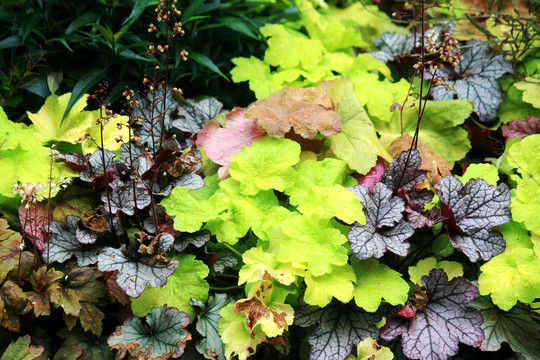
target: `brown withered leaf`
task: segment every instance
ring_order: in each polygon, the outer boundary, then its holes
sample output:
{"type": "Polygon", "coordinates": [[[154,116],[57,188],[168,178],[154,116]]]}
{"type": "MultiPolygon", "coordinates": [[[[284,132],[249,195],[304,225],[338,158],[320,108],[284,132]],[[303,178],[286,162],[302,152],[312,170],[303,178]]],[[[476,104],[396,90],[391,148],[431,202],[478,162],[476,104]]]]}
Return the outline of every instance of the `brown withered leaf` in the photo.
{"type": "Polygon", "coordinates": [[[86,228],[93,231],[103,233],[108,225],[107,219],[103,218],[102,206],[99,206],[98,208],[92,211],[90,215],[84,216],[77,222],[77,226],[86,228]]]}
{"type": "Polygon", "coordinates": [[[281,91],[271,95],[267,98],[256,102],[249,106],[245,114],[246,118],[256,119],[258,128],[272,137],[282,138],[292,128],[296,134],[308,139],[313,139],[318,132],[326,136],[333,135],[341,132],[342,126],[339,115],[334,111],[335,107],[331,98],[327,82],[323,82],[319,86],[308,88],[296,88],[288,87],[281,91]]]}
{"type": "MultiPolygon", "coordinates": [[[[423,184],[418,185],[418,189],[426,188],[430,189],[435,184],[442,178],[451,174],[451,167],[449,163],[426,146],[422,142],[418,141],[417,148],[421,158],[421,164],[419,169],[427,172],[427,176],[423,184]]],[[[391,143],[391,154],[395,159],[401,152],[409,150],[413,138],[407,134],[399,137],[391,143]]]]}
{"type": "Polygon", "coordinates": [[[42,266],[37,271],[33,271],[30,277],[30,284],[34,290],[27,293],[28,298],[34,309],[35,316],[38,317],[44,315],[50,315],[50,304],[51,302],[55,303],[59,301],[60,293],[60,286],[57,280],[61,279],[64,275],[61,271],[56,271],[52,268],[48,270],[46,266],[42,266]]]}
{"type": "Polygon", "coordinates": [[[111,300],[116,301],[123,305],[127,307],[130,303],[130,299],[125,292],[121,289],[117,283],[117,275],[118,271],[110,272],[110,275],[105,275],[105,288],[110,296],[111,300]]]}
{"type": "Polygon", "coordinates": [[[190,173],[198,170],[201,166],[202,162],[197,155],[194,150],[190,150],[175,158],[173,162],[170,162],[163,165],[163,170],[170,174],[173,177],[177,178],[184,174],[190,173]]]}
{"type": "Polygon", "coordinates": [[[266,335],[270,338],[282,335],[288,329],[288,325],[292,324],[293,314],[294,311],[290,305],[272,302],[271,299],[271,294],[273,290],[273,283],[269,280],[263,280],[251,288],[247,299],[237,301],[234,310],[235,316],[243,312],[246,317],[246,324],[252,334],[256,325],[260,324],[266,335]]]}

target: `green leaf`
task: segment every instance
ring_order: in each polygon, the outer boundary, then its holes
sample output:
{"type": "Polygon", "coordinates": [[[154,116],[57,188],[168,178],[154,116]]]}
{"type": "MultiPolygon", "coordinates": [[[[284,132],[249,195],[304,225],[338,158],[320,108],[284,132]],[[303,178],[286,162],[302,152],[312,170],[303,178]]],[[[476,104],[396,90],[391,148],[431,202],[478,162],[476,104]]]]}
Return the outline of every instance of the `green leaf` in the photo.
{"type": "Polygon", "coordinates": [[[520,309],[514,308],[507,311],[501,311],[499,308],[492,304],[488,297],[478,297],[469,304],[480,311],[484,319],[484,321],[481,327],[485,335],[485,339],[480,345],[481,351],[496,351],[500,349],[503,342],[508,344],[514,351],[520,353],[527,359],[535,359],[540,353],[540,325],[535,322],[526,312],[520,309]]]}
{"type": "MultiPolygon", "coordinates": [[[[444,159],[453,167],[454,162],[463,159],[471,147],[467,132],[459,126],[469,117],[473,110],[473,106],[472,102],[465,100],[446,100],[442,101],[428,101],[423,115],[419,133],[419,140],[425,145],[444,159]]],[[[391,122],[374,121],[375,128],[381,135],[381,141],[385,146],[389,147],[392,141],[401,135],[400,111],[394,111],[391,122]]],[[[403,123],[404,133],[413,136],[416,130],[416,124],[418,120],[417,111],[417,106],[412,108],[407,105],[403,108],[403,123]]]]}
{"type": "Polygon", "coordinates": [[[464,185],[470,180],[476,178],[480,178],[485,179],[487,183],[491,185],[496,186],[499,180],[499,176],[497,168],[494,165],[486,163],[480,163],[476,164],[470,164],[467,168],[463,176],[456,176],[464,185]]]}
{"type": "Polygon", "coordinates": [[[346,264],[348,260],[348,250],[342,245],[347,242],[347,238],[338,230],[331,227],[330,223],[326,219],[314,214],[312,215],[296,215],[284,221],[281,225],[281,229],[272,234],[270,242],[280,246],[277,260],[284,263],[289,262],[294,266],[301,269],[309,269],[313,276],[320,276],[332,272],[333,268],[337,266],[342,266],[346,264]]]}
{"type": "Polygon", "coordinates": [[[77,82],[73,88],[73,91],[70,98],[59,125],[61,126],[68,116],[71,110],[79,101],[89,89],[99,81],[106,73],[107,69],[97,70],[92,70],[85,75],[80,78],[77,82]]]}
{"type": "MultiPolygon", "coordinates": [[[[257,99],[263,99],[267,97],[271,94],[280,91],[283,87],[282,81],[278,81],[270,72],[270,66],[252,55],[250,58],[246,58],[238,57],[231,60],[235,66],[231,71],[232,80],[237,83],[245,81],[249,81],[249,88],[254,92],[257,99]]],[[[298,76],[297,74],[294,79],[298,76]]]]}
{"type": "Polygon", "coordinates": [[[482,295],[491,295],[493,303],[503,310],[508,311],[519,301],[526,304],[532,303],[536,298],[540,297],[540,278],[538,275],[540,272],[540,259],[537,257],[532,249],[514,247],[509,249],[482,265],[480,269],[481,273],[478,280],[479,286],[479,293],[482,295]]]}
{"type": "Polygon", "coordinates": [[[240,269],[238,283],[240,285],[244,283],[251,283],[266,279],[271,278],[285,285],[290,285],[296,280],[297,276],[303,276],[303,271],[296,269],[289,263],[281,263],[277,261],[277,253],[265,252],[260,247],[254,247],[245,252],[242,256],[242,259],[245,265],[240,269]]]}
{"type": "MultiPolygon", "coordinates": [[[[507,90],[507,91],[503,93],[503,101],[499,108],[498,114],[500,119],[503,123],[507,123],[513,119],[526,118],[529,114],[537,118],[540,118],[540,110],[534,107],[528,103],[523,101],[523,92],[515,87],[510,85],[507,90]]],[[[504,81],[503,84],[504,87],[504,81]]]]}
{"type": "Polygon", "coordinates": [[[540,219],[537,215],[540,211],[540,159],[537,154],[540,153],[540,134],[536,134],[527,137],[521,141],[517,141],[507,149],[507,156],[508,164],[517,169],[518,175],[511,176],[513,180],[517,181],[517,187],[512,190],[512,202],[510,206],[514,220],[521,222],[531,231],[540,235],[540,219]]]}
{"type": "Polygon", "coordinates": [[[32,360],[38,358],[43,353],[44,349],[42,346],[36,347],[30,345],[31,340],[29,334],[19,338],[14,342],[11,343],[5,351],[0,360],[32,360]]]}
{"type": "Polygon", "coordinates": [[[180,263],[174,273],[168,277],[167,282],[163,287],[155,288],[148,286],[145,290],[138,298],[132,299],[131,306],[133,313],[137,316],[141,317],[149,313],[154,308],[160,307],[165,304],[172,306],[187,314],[191,320],[195,318],[195,312],[190,304],[190,299],[194,298],[204,302],[208,299],[209,285],[205,279],[209,273],[209,269],[202,261],[196,260],[194,255],[182,254],[171,257],[180,263]]]}
{"type": "Polygon", "coordinates": [[[305,302],[310,305],[315,305],[321,307],[327,306],[331,301],[333,297],[342,302],[347,303],[352,299],[354,286],[353,283],[357,278],[349,263],[342,266],[337,266],[329,273],[324,274],[320,276],[313,276],[310,271],[307,271],[304,279],[307,286],[304,297],[305,302]]]}
{"type": "Polygon", "coordinates": [[[437,258],[432,257],[419,260],[416,266],[410,266],[408,270],[410,281],[414,284],[422,284],[422,277],[429,274],[432,269],[443,269],[448,276],[448,279],[451,280],[456,277],[463,276],[463,267],[460,263],[452,261],[443,261],[437,262],[437,258]]]}
{"type": "Polygon", "coordinates": [[[406,281],[402,279],[402,275],[383,264],[380,264],[378,260],[374,259],[363,260],[363,261],[353,258],[351,261],[357,279],[354,288],[353,294],[357,305],[369,312],[374,312],[379,308],[382,298],[392,305],[405,304],[408,298],[409,286],[406,281]]]}
{"type": "Polygon", "coordinates": [[[16,149],[18,145],[25,150],[29,150],[34,145],[39,142],[35,133],[32,128],[22,123],[16,123],[9,120],[4,110],[0,106],[0,151],[11,150],[16,149]]]}
{"type": "Polygon", "coordinates": [[[366,174],[375,164],[377,160],[377,155],[381,156],[390,162],[392,158],[388,152],[384,149],[378,139],[372,124],[364,109],[360,104],[354,92],[354,87],[349,79],[340,79],[330,85],[331,96],[336,106],[336,112],[340,115],[343,126],[341,133],[329,136],[330,146],[335,155],[339,158],[347,162],[350,168],[362,174],[366,174]]]}
{"type": "Polygon", "coordinates": [[[360,342],[357,346],[357,357],[350,356],[345,360],[391,360],[395,357],[391,349],[387,347],[379,345],[375,339],[368,337],[360,342]]]}
{"type": "Polygon", "coordinates": [[[313,186],[308,197],[298,205],[297,209],[305,215],[316,214],[328,219],[335,217],[348,224],[352,224],[356,222],[363,224],[367,223],[365,217],[360,200],[357,196],[342,186],[338,185],[330,187],[313,186]]]}
{"type": "Polygon", "coordinates": [[[523,101],[532,105],[537,109],[540,109],[540,81],[532,77],[528,77],[521,81],[514,83],[514,86],[518,89],[523,91],[523,95],[522,97],[523,101]]]}
{"type": "MultiPolygon", "coordinates": [[[[115,117],[111,117],[108,123],[103,125],[103,148],[113,152],[119,153],[122,143],[115,140],[119,138],[127,140],[129,136],[128,117],[119,115],[115,117]]],[[[100,125],[95,122],[100,116],[100,110],[91,111],[92,117],[92,124],[86,131],[91,137],[82,142],[82,148],[83,154],[93,153],[98,150],[98,144],[101,148],[101,132],[100,125]]]]}
{"type": "Polygon", "coordinates": [[[129,351],[131,358],[160,359],[176,358],[183,354],[187,341],[191,339],[191,334],[185,328],[190,321],[188,316],[174,308],[165,306],[152,309],[151,313],[146,316],[146,324],[143,324],[139,318],[129,318],[123,326],[118,326],[113,334],[109,337],[108,342],[111,348],[120,350],[116,358],[122,359],[129,351]]]}
{"type": "Polygon", "coordinates": [[[205,55],[193,51],[189,51],[189,58],[201,65],[208,68],[210,70],[224,78],[225,80],[230,81],[227,77],[212,60],[205,55]]]}
{"type": "Polygon", "coordinates": [[[259,329],[255,328],[253,335],[250,331],[246,324],[245,313],[234,314],[235,304],[229,304],[222,308],[220,312],[221,318],[218,324],[218,331],[225,346],[225,355],[228,360],[234,355],[238,355],[239,360],[246,360],[249,356],[254,354],[258,344],[265,342],[267,338],[265,334],[259,329]]]}
{"type": "Polygon", "coordinates": [[[241,190],[244,195],[255,195],[261,190],[275,189],[281,191],[291,186],[296,182],[298,175],[292,167],[299,161],[300,149],[300,145],[292,140],[286,139],[278,139],[268,136],[256,140],[251,146],[245,148],[235,155],[230,158],[231,163],[229,170],[231,177],[241,183],[241,190]]]}

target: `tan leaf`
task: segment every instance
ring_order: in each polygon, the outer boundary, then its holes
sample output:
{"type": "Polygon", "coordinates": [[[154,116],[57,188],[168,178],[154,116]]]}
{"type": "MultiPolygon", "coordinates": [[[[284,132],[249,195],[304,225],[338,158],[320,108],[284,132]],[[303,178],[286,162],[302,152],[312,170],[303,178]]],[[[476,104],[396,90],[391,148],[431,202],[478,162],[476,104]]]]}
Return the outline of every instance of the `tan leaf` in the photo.
{"type": "Polygon", "coordinates": [[[55,303],[59,301],[60,293],[60,286],[57,280],[61,279],[64,275],[61,271],[56,271],[52,268],[47,270],[46,266],[43,266],[36,271],[33,271],[30,277],[30,283],[34,291],[27,292],[29,300],[33,306],[35,315],[37,317],[43,315],[50,315],[50,303],[53,302],[55,303]]]}
{"type": "Polygon", "coordinates": [[[89,215],[82,217],[79,221],[77,225],[79,226],[83,226],[88,229],[98,232],[104,232],[108,225],[107,221],[103,216],[102,210],[102,206],[100,206],[89,215]]]}
{"type": "MultiPolygon", "coordinates": [[[[435,184],[443,177],[451,175],[451,168],[450,164],[422,143],[423,142],[418,141],[417,148],[420,154],[422,161],[419,169],[427,172],[426,181],[418,186],[419,189],[424,188],[430,188],[435,184]]],[[[394,158],[404,151],[409,150],[412,141],[412,137],[408,135],[404,135],[391,142],[391,154],[394,158]]]]}
{"type": "Polygon", "coordinates": [[[118,271],[113,271],[110,276],[105,276],[106,280],[104,284],[107,291],[111,299],[118,302],[124,306],[128,306],[130,304],[130,300],[126,293],[118,286],[117,281],[117,275],[118,271]]]}
{"type": "Polygon", "coordinates": [[[323,82],[319,86],[308,88],[295,88],[289,87],[262,100],[257,101],[248,108],[245,115],[247,118],[256,119],[258,128],[273,137],[282,138],[292,128],[296,134],[308,139],[313,139],[318,132],[326,136],[338,134],[341,130],[342,126],[339,115],[334,111],[335,107],[330,95],[327,83],[323,82]]]}

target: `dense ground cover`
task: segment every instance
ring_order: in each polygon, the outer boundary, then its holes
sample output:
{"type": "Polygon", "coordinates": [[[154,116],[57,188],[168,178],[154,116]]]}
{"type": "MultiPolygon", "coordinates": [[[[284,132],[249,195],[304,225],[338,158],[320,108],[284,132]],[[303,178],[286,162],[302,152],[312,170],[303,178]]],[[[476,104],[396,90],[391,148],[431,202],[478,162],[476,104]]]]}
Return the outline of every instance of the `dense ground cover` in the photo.
{"type": "Polygon", "coordinates": [[[540,352],[540,58],[536,2],[356,2],[295,0],[274,2],[166,1],[37,2],[17,0],[0,4],[0,61],[2,65],[0,124],[0,343],[1,359],[249,359],[538,359],[540,352]]]}

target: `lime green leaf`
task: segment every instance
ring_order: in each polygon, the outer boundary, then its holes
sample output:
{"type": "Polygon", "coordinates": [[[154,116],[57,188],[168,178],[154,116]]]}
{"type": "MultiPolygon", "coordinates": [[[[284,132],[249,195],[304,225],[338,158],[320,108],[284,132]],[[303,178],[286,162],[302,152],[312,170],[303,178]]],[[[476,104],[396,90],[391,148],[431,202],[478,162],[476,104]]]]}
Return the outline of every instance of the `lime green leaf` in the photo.
{"type": "Polygon", "coordinates": [[[321,60],[324,49],[323,45],[317,40],[310,39],[301,33],[283,25],[275,24],[268,24],[260,29],[261,33],[267,38],[268,48],[265,54],[265,62],[273,66],[279,66],[284,69],[290,69],[298,67],[304,70],[309,71],[314,71],[321,60]]]}
{"type": "Polygon", "coordinates": [[[515,87],[514,86],[510,86],[507,91],[503,93],[503,101],[500,106],[498,114],[500,119],[503,123],[507,123],[513,119],[526,118],[529,114],[537,118],[540,118],[540,110],[534,107],[528,103],[523,101],[523,92],[515,87]]]}
{"type": "Polygon", "coordinates": [[[349,359],[351,360],[393,360],[394,356],[390,348],[383,346],[379,345],[375,339],[369,337],[361,341],[357,346],[357,356],[354,358],[349,359]]]}
{"type": "Polygon", "coordinates": [[[240,270],[238,282],[239,284],[256,282],[261,280],[265,280],[271,278],[285,285],[289,285],[295,281],[298,276],[303,276],[303,271],[296,269],[289,263],[279,263],[277,260],[277,253],[265,252],[260,247],[254,247],[244,253],[242,259],[245,264],[240,270]]]}
{"type": "MultiPolygon", "coordinates": [[[[19,146],[12,150],[0,151],[0,167],[2,170],[2,176],[0,179],[0,194],[6,197],[14,197],[13,190],[15,184],[22,183],[38,183],[49,184],[50,165],[51,159],[49,155],[50,149],[42,146],[38,143],[33,143],[26,151],[23,147],[19,146]]],[[[61,176],[67,177],[79,175],[68,168],[64,163],[54,163],[53,165],[53,182],[59,181],[61,176]]]]}
{"type": "Polygon", "coordinates": [[[356,304],[369,312],[374,312],[378,309],[383,298],[392,305],[405,304],[408,298],[409,286],[406,281],[402,279],[401,274],[380,263],[375,259],[370,259],[361,261],[353,258],[351,262],[357,279],[353,293],[356,304]]]}
{"type": "MultiPolygon", "coordinates": [[[[118,152],[123,142],[117,142],[116,139],[121,138],[126,142],[129,136],[128,117],[126,116],[118,116],[110,118],[108,123],[103,125],[103,148],[114,152],[118,152]]],[[[91,112],[93,121],[92,120],[92,126],[86,131],[95,140],[93,141],[89,138],[82,143],[83,154],[93,153],[98,150],[96,143],[101,147],[101,132],[100,125],[95,122],[100,116],[99,109],[91,112]]],[[[62,127],[67,126],[67,124],[63,124],[62,127]]]]}
{"type": "Polygon", "coordinates": [[[196,314],[190,304],[191,297],[204,302],[208,299],[209,285],[205,279],[209,273],[209,269],[202,261],[196,260],[194,255],[180,254],[171,258],[180,262],[173,274],[168,277],[166,285],[159,288],[154,288],[148,285],[145,290],[138,298],[132,299],[131,306],[133,313],[137,316],[141,317],[146,315],[154,308],[166,304],[186,313],[193,320],[196,314]]]}
{"type": "Polygon", "coordinates": [[[523,98],[522,96],[523,101],[532,105],[536,108],[540,110],[540,80],[533,77],[528,77],[521,81],[514,83],[514,86],[518,89],[523,91],[523,98]]]}
{"type": "Polygon", "coordinates": [[[487,183],[491,185],[496,186],[499,180],[499,176],[497,168],[494,165],[486,163],[481,163],[477,164],[470,164],[467,168],[463,176],[456,176],[464,185],[470,180],[476,178],[480,178],[485,179],[487,183]]]}
{"type": "Polygon", "coordinates": [[[330,85],[331,96],[336,106],[336,112],[340,115],[343,126],[341,133],[329,136],[332,151],[339,158],[347,162],[350,168],[362,174],[367,173],[375,164],[377,160],[377,155],[381,156],[390,162],[392,158],[380,143],[378,139],[372,124],[364,109],[360,104],[354,92],[354,86],[350,80],[341,78],[330,85]]]}
{"type": "Polygon", "coordinates": [[[533,242],[529,233],[523,224],[516,222],[512,221],[508,223],[495,228],[502,233],[503,237],[506,242],[506,248],[507,250],[513,247],[527,248],[531,249],[535,248],[533,242]]]}
{"type": "Polygon", "coordinates": [[[521,222],[531,231],[540,235],[540,219],[537,215],[540,211],[540,159],[538,155],[540,152],[540,134],[535,134],[527,137],[521,141],[514,142],[507,151],[507,159],[510,166],[516,168],[520,176],[515,175],[511,177],[518,183],[516,188],[512,190],[512,202],[510,206],[514,220],[521,222]]]}
{"type": "Polygon", "coordinates": [[[288,326],[292,324],[294,311],[291,305],[279,303],[272,299],[272,294],[274,287],[270,280],[264,280],[254,285],[250,290],[248,295],[248,299],[244,299],[237,301],[233,312],[237,315],[241,313],[245,314],[247,319],[246,324],[252,334],[255,332],[254,328],[260,325],[260,329],[270,338],[281,335],[288,330],[288,326]]]}
{"type": "Polygon", "coordinates": [[[304,214],[316,214],[328,219],[336,217],[348,224],[352,224],[356,222],[364,225],[366,221],[359,197],[340,185],[335,185],[326,187],[316,186],[311,187],[309,196],[298,205],[298,210],[304,214]]]}
{"type": "MultiPolygon", "coordinates": [[[[459,127],[469,117],[473,110],[473,103],[466,100],[446,100],[444,101],[428,101],[422,119],[419,135],[419,140],[453,166],[454,162],[464,158],[471,147],[467,131],[459,127]]],[[[381,135],[381,141],[385,146],[389,146],[391,142],[401,135],[400,115],[400,111],[394,111],[391,122],[374,121],[375,128],[381,135]]],[[[403,109],[403,123],[404,133],[413,136],[416,130],[417,116],[417,107],[411,108],[406,105],[403,109]]]]}
{"type": "Polygon", "coordinates": [[[342,245],[347,242],[347,238],[338,230],[331,227],[330,223],[326,219],[314,214],[312,215],[296,215],[284,221],[281,226],[281,233],[274,234],[270,242],[278,242],[280,247],[277,260],[284,263],[289,261],[296,267],[310,270],[312,275],[316,276],[320,276],[330,272],[336,266],[342,266],[346,264],[348,259],[347,249],[342,245]]]}
{"type": "Polygon", "coordinates": [[[31,340],[29,334],[19,338],[14,342],[11,343],[5,351],[0,360],[32,360],[37,358],[41,355],[44,350],[43,346],[36,347],[30,345],[31,340]]]}
{"type": "Polygon", "coordinates": [[[480,295],[486,295],[491,294],[493,303],[503,310],[508,311],[519,301],[526,304],[531,303],[540,296],[540,264],[540,260],[535,254],[532,249],[514,247],[497,256],[480,267],[481,274],[478,279],[480,295]]]}
{"type": "MultiPolygon", "coordinates": [[[[265,98],[271,94],[280,91],[283,87],[283,81],[276,80],[270,72],[270,66],[252,55],[250,58],[246,58],[238,57],[231,60],[235,66],[231,71],[232,80],[237,83],[244,81],[249,81],[249,88],[254,92],[257,99],[261,99],[265,98]]],[[[299,75],[294,75],[295,80],[299,75]]]]}
{"type": "Polygon", "coordinates": [[[11,150],[16,149],[20,145],[24,150],[28,150],[39,142],[35,133],[32,128],[22,123],[15,123],[9,120],[3,109],[0,106],[0,151],[11,150]]]}
{"type": "Polygon", "coordinates": [[[83,111],[87,104],[87,101],[85,97],[80,98],[74,105],[62,124],[62,116],[66,110],[72,93],[67,93],[60,96],[52,94],[46,99],[45,103],[37,113],[27,113],[28,117],[32,121],[34,129],[42,142],[53,141],[63,141],[73,143],[85,135],[87,129],[91,127],[94,121],[92,112],[83,111]]]}
{"type": "Polygon", "coordinates": [[[448,279],[451,280],[456,277],[463,276],[463,268],[461,264],[457,262],[451,261],[445,261],[437,262],[437,258],[431,257],[430,258],[426,258],[419,261],[416,266],[409,266],[408,272],[410,277],[410,281],[416,284],[422,284],[422,277],[429,274],[432,269],[439,268],[444,270],[448,276],[448,279]]]}
{"type": "Polygon", "coordinates": [[[246,318],[244,313],[234,314],[235,304],[229,304],[220,311],[221,318],[218,324],[218,331],[225,346],[225,356],[229,359],[234,355],[238,356],[240,360],[246,360],[249,356],[254,354],[258,344],[265,342],[267,338],[261,329],[255,328],[253,334],[250,331],[246,324],[246,318]]]}
{"type": "Polygon", "coordinates": [[[315,305],[321,307],[327,306],[331,301],[333,297],[344,303],[348,303],[352,299],[354,286],[353,283],[356,279],[355,273],[349,264],[336,267],[329,273],[319,276],[313,276],[310,271],[307,271],[304,279],[307,286],[304,297],[305,302],[310,305],[315,305]]]}
{"type": "Polygon", "coordinates": [[[300,149],[300,145],[292,140],[286,139],[278,139],[270,137],[264,137],[253,142],[251,146],[245,148],[235,155],[230,158],[231,162],[229,169],[232,178],[242,183],[242,193],[249,195],[254,195],[261,190],[275,189],[281,191],[291,186],[296,182],[298,175],[292,167],[299,161],[300,149]]]}
{"type": "Polygon", "coordinates": [[[185,187],[175,187],[172,191],[169,197],[162,200],[161,205],[165,207],[168,214],[174,218],[174,228],[179,231],[192,232],[199,231],[204,222],[208,221],[216,217],[218,213],[216,209],[209,200],[212,195],[218,188],[218,175],[204,178],[205,184],[203,188],[195,190],[190,190],[185,187]]]}
{"type": "Polygon", "coordinates": [[[321,161],[310,159],[301,162],[295,167],[298,174],[298,181],[291,187],[285,189],[285,193],[290,196],[289,200],[291,204],[296,205],[300,204],[303,200],[307,199],[311,193],[312,186],[326,186],[330,187],[334,185],[344,185],[347,178],[348,169],[347,168],[347,163],[341,160],[332,158],[327,158],[321,161]]]}

